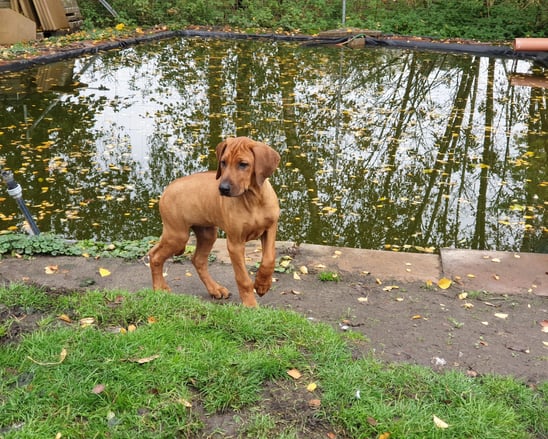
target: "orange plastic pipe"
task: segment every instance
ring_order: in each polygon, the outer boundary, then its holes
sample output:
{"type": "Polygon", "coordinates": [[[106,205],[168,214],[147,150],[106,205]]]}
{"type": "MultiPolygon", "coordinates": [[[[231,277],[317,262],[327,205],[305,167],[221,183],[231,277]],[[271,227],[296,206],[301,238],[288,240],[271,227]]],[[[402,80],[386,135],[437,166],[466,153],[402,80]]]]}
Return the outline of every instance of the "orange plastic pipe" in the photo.
{"type": "Polygon", "coordinates": [[[514,42],[514,51],[548,51],[548,38],[516,38],[514,42]]]}

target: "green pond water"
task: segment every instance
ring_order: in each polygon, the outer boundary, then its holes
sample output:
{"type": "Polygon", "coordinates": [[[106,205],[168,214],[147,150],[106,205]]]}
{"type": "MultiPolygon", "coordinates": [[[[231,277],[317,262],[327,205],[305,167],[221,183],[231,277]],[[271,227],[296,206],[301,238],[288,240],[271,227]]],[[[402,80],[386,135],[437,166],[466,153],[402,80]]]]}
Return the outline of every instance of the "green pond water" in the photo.
{"type": "MultiPolygon", "coordinates": [[[[392,49],[356,49],[328,47],[306,47],[286,42],[179,38],[137,46],[12,73],[0,73],[0,165],[13,171],[41,231],[76,239],[122,240],[161,235],[157,201],[164,187],[176,177],[216,167],[214,148],[225,136],[246,135],[269,144],[281,153],[281,165],[271,180],[278,193],[282,209],[278,240],[378,249],[433,251],[441,247],[548,252],[548,196],[548,88],[513,85],[513,74],[547,76],[546,72],[528,61],[392,49]]],[[[24,219],[3,185],[0,191],[0,231],[20,230],[24,219]]]]}

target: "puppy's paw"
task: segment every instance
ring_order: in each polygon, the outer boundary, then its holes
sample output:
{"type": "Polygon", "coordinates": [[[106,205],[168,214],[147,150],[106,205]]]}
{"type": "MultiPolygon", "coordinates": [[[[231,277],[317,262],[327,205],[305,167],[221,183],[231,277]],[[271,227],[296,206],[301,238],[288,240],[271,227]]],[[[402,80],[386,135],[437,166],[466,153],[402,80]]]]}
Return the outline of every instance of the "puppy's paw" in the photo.
{"type": "Polygon", "coordinates": [[[271,287],[272,283],[272,278],[273,277],[269,276],[267,278],[257,277],[254,284],[254,288],[258,295],[262,296],[268,292],[271,287]]]}
{"type": "Polygon", "coordinates": [[[214,298],[219,300],[223,299],[227,299],[230,295],[229,291],[224,287],[218,284],[217,283],[214,287],[208,290],[209,294],[214,298]]]}

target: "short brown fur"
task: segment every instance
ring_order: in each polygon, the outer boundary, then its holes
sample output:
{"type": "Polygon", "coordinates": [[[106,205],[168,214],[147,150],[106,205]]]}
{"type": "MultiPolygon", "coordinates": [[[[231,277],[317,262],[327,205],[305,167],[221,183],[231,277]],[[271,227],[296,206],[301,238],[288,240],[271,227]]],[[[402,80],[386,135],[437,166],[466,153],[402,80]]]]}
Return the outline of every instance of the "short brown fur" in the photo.
{"type": "Polygon", "coordinates": [[[211,296],[218,299],[227,298],[229,294],[228,290],[213,280],[208,271],[208,256],[217,237],[218,227],[226,233],[227,244],[242,304],[251,307],[257,306],[254,290],[261,296],[270,290],[275,263],[275,243],[279,211],[278,199],[268,179],[280,162],[280,155],[266,144],[245,137],[227,138],[216,147],[218,170],[195,174],[177,179],[166,188],[160,200],[159,207],[163,225],[163,231],[159,242],[149,252],[153,289],[171,290],[163,277],[163,265],[169,257],[184,253],[191,228],[196,235],[196,249],[191,262],[211,296]],[[262,259],[254,284],[250,278],[245,263],[245,242],[260,238],[262,245],[262,259]]]}

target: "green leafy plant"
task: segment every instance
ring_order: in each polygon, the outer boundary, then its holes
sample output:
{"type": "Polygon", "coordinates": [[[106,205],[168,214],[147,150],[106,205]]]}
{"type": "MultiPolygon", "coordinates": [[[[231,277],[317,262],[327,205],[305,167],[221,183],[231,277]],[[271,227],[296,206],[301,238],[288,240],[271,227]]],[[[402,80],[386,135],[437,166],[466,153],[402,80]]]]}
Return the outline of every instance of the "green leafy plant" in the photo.
{"type": "Polygon", "coordinates": [[[318,276],[319,280],[323,282],[336,282],[340,281],[340,277],[338,273],[331,271],[323,271],[318,274],[318,276]]]}
{"type": "Polygon", "coordinates": [[[157,239],[153,237],[146,237],[136,241],[117,241],[108,243],[92,240],[75,241],[67,240],[54,234],[44,233],[36,236],[32,236],[21,234],[9,233],[0,235],[0,255],[15,254],[26,256],[45,254],[56,256],[60,255],[67,256],[75,256],[84,255],[92,257],[118,257],[126,259],[136,259],[145,255],[157,239]]]}

